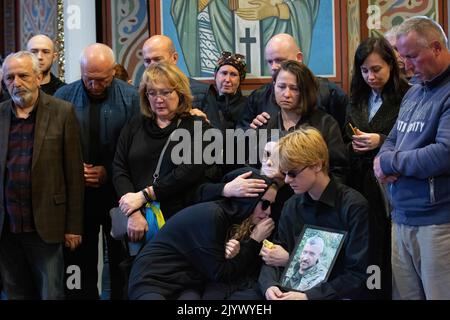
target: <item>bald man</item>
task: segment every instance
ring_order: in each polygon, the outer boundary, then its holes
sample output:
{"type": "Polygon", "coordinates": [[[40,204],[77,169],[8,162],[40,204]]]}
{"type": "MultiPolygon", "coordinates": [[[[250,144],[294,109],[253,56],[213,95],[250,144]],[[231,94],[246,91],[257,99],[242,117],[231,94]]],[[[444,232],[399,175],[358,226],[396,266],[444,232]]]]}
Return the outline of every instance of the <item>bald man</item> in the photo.
{"type": "Polygon", "coordinates": [[[81,125],[81,133],[84,163],[85,191],[85,217],[83,243],[75,252],[66,255],[66,263],[81,266],[81,290],[69,290],[66,294],[69,298],[79,299],[98,299],[97,278],[98,237],[100,225],[102,225],[107,240],[111,280],[111,299],[121,299],[122,279],[118,266],[120,259],[120,245],[112,239],[109,233],[111,223],[108,210],[117,205],[116,198],[111,180],[112,174],[111,169],[118,137],[123,126],[134,115],[138,113],[140,102],[137,90],[129,84],[114,78],[114,72],[115,61],[112,49],[104,44],[96,43],[85,48],[80,56],[81,79],[61,88],[54,95],[74,104],[77,117],[81,125]]]}
{"type": "Polygon", "coordinates": [[[41,34],[33,36],[28,42],[27,45],[27,50],[35,54],[38,59],[40,69],[42,73],[43,77],[40,87],[46,94],[52,95],[61,87],[66,84],[52,74],[51,69],[53,64],[56,60],[58,56],[57,52],[55,50],[55,46],[52,40],[48,36],[41,34]]]}
{"type": "MultiPolygon", "coordinates": [[[[144,65],[147,68],[151,64],[157,62],[170,62],[174,64],[177,64],[179,56],[175,49],[173,42],[170,38],[164,35],[154,35],[145,41],[142,50],[144,65]]],[[[193,107],[196,108],[202,109],[202,104],[209,89],[209,85],[201,82],[192,78],[189,78],[191,92],[193,96],[193,107]]]]}
{"type": "MultiPolygon", "coordinates": [[[[245,129],[249,127],[256,128],[268,122],[269,118],[276,116],[280,109],[275,103],[273,81],[252,92],[247,101],[247,107],[243,118],[238,126],[245,129]]],[[[272,76],[280,67],[281,62],[288,60],[295,60],[303,63],[303,55],[295,40],[291,35],[283,33],[273,36],[266,45],[265,52],[265,59],[272,76]]],[[[341,88],[324,78],[318,78],[319,86],[318,107],[330,114],[338,122],[342,133],[345,123],[346,109],[348,102],[348,98],[341,88]]]]}

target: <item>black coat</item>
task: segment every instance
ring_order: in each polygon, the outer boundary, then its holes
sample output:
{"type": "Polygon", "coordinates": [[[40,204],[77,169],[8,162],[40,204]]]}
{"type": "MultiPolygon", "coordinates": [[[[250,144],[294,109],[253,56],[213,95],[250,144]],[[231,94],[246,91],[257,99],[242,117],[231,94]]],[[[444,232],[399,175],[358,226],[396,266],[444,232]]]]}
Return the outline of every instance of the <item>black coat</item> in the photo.
{"type": "MultiPolygon", "coordinates": [[[[337,85],[323,78],[318,78],[319,88],[317,105],[321,109],[331,115],[338,123],[340,130],[343,130],[348,102],[348,97],[337,85]]],[[[267,112],[273,118],[280,110],[275,101],[273,83],[271,82],[252,92],[248,99],[244,114],[241,121],[239,123],[238,127],[245,129],[248,128],[254,118],[263,112],[267,112]]]]}
{"type": "MultiPolygon", "coordinates": [[[[184,164],[176,165],[172,160],[171,154],[178,141],[170,142],[164,154],[157,183],[153,184],[153,177],[159,157],[165,143],[171,134],[176,128],[176,121],[164,129],[160,129],[155,123],[142,115],[138,115],[124,127],[119,138],[113,165],[113,183],[119,197],[129,192],[136,192],[148,186],[153,185],[157,201],[161,202],[161,209],[166,219],[187,206],[195,196],[196,187],[203,182],[205,167],[204,163],[194,164],[191,158],[191,164],[184,164]]],[[[190,116],[182,119],[178,128],[187,130],[191,137],[191,157],[194,151],[194,123],[198,122],[203,131],[210,127],[202,119],[190,116]]]]}
{"type": "Polygon", "coordinates": [[[223,131],[226,129],[234,129],[236,125],[242,118],[245,107],[246,107],[247,97],[243,96],[239,89],[234,95],[227,94],[219,95],[214,85],[211,85],[205,100],[200,109],[206,114],[211,125],[215,128],[217,128],[223,131]]]}
{"type": "Polygon", "coordinates": [[[188,289],[201,290],[207,282],[222,282],[229,283],[247,274],[247,269],[251,268],[261,248],[261,244],[251,239],[242,246],[238,255],[231,259],[224,259],[225,247],[232,226],[241,222],[251,215],[261,196],[254,198],[236,198],[200,203],[180,211],[167,222],[151,241],[147,243],[136,258],[132,268],[129,283],[129,299],[145,299],[150,293],[158,293],[169,299],[176,298],[184,290],[188,289]]]}
{"type": "Polygon", "coordinates": [[[347,121],[345,140],[350,158],[351,173],[348,177],[348,185],[361,192],[368,201],[370,205],[369,218],[369,240],[370,264],[375,264],[380,266],[383,271],[382,286],[385,292],[385,297],[390,297],[390,292],[389,287],[391,286],[390,271],[391,267],[390,256],[390,247],[391,243],[390,235],[391,231],[390,212],[386,209],[385,200],[379,184],[374,174],[373,167],[373,161],[384,141],[396,122],[400,107],[401,101],[409,87],[405,82],[400,91],[390,94],[382,93],[383,102],[379,109],[370,122],[368,119],[368,101],[352,102],[350,105],[347,121]],[[353,151],[351,140],[352,132],[348,123],[350,123],[366,133],[376,133],[380,135],[380,147],[364,153],[357,153],[353,151]]]}
{"type": "MultiPolygon", "coordinates": [[[[345,183],[348,171],[349,160],[348,159],[348,155],[337,123],[331,116],[320,109],[317,109],[310,115],[302,117],[295,127],[297,129],[301,126],[310,126],[316,128],[322,135],[327,145],[329,153],[329,157],[330,173],[341,182],[345,183]]],[[[283,130],[286,128],[282,128],[282,123],[280,111],[278,114],[271,118],[267,125],[260,128],[263,129],[279,129],[283,130]]]]}
{"type": "MultiPolygon", "coordinates": [[[[367,201],[356,191],[342,184],[338,183],[332,179],[318,201],[314,201],[307,193],[291,197],[286,203],[283,209],[274,239],[274,243],[281,245],[291,256],[305,224],[331,229],[347,231],[346,237],[327,281],[305,291],[308,299],[313,300],[356,298],[361,291],[367,277],[366,273],[368,248],[367,222],[368,208],[367,201]]],[[[259,279],[260,287],[263,295],[270,286],[279,286],[281,277],[284,271],[284,267],[274,267],[263,265],[259,279]]]]}
{"type": "Polygon", "coordinates": [[[371,206],[380,203],[380,194],[379,187],[373,172],[373,161],[384,141],[396,122],[401,102],[406,90],[390,95],[382,94],[383,102],[380,108],[369,123],[368,117],[368,102],[351,103],[347,119],[346,133],[344,137],[350,158],[350,163],[352,170],[348,183],[351,186],[362,193],[368,199],[371,206]],[[364,153],[357,153],[353,151],[352,144],[352,133],[349,123],[364,132],[371,133],[376,133],[380,135],[380,147],[364,153]]]}

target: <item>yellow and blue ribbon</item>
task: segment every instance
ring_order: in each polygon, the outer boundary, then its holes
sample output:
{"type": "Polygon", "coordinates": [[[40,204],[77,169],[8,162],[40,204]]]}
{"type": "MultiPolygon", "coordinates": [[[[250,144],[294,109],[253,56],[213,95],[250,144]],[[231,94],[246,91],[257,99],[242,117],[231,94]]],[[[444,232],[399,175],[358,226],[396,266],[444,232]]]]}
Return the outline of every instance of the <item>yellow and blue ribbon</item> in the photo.
{"type": "Polygon", "coordinates": [[[146,234],[146,241],[148,241],[152,239],[156,234],[161,227],[165,224],[165,220],[162,212],[160,208],[160,203],[156,201],[152,201],[147,203],[145,209],[146,219],[148,223],[148,230],[146,234]]]}

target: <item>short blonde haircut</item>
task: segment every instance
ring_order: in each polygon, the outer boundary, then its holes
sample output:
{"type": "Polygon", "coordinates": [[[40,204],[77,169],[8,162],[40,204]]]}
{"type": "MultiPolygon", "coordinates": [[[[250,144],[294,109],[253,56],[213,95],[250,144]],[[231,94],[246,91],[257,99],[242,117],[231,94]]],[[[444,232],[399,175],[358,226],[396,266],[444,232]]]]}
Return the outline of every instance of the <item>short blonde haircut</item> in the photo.
{"type": "Polygon", "coordinates": [[[322,164],[322,171],[328,173],[329,163],[329,155],[327,145],[320,132],[315,128],[307,126],[303,126],[280,139],[278,143],[278,147],[280,166],[281,171],[286,172],[300,167],[311,166],[322,164]]]}
{"type": "Polygon", "coordinates": [[[188,116],[191,109],[193,100],[190,89],[189,80],[176,65],[167,62],[153,63],[144,71],[139,87],[140,103],[140,110],[143,115],[152,119],[156,118],[155,114],[152,110],[146,94],[147,90],[147,86],[151,86],[163,80],[167,80],[170,86],[175,90],[179,97],[179,104],[175,115],[182,117],[188,116]]]}

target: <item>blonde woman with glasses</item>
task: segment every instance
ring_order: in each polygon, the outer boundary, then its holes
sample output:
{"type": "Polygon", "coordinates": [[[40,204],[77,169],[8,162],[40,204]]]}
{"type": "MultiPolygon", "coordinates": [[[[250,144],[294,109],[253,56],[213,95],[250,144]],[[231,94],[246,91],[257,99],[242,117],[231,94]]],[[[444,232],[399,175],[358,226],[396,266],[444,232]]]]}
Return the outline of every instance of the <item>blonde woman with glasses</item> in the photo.
{"type": "MultiPolygon", "coordinates": [[[[193,158],[194,150],[191,150],[189,160],[179,165],[175,164],[171,156],[172,150],[178,142],[170,140],[171,135],[177,130],[187,130],[193,140],[194,134],[194,123],[198,120],[203,131],[208,125],[204,120],[190,114],[192,107],[192,98],[188,79],[175,64],[168,63],[156,63],[149,66],[143,74],[139,89],[140,101],[140,114],[136,117],[122,130],[117,147],[113,167],[113,180],[115,188],[120,199],[119,206],[124,214],[128,215],[128,235],[131,241],[141,240],[148,228],[147,221],[143,215],[134,213],[145,204],[150,202],[158,206],[166,220],[178,211],[186,207],[190,200],[190,194],[195,191],[197,185],[203,179],[205,168],[203,164],[194,164],[193,158]],[[158,161],[161,165],[158,171],[158,161]]],[[[192,140],[190,146],[193,148],[194,144],[192,140]]]]}

